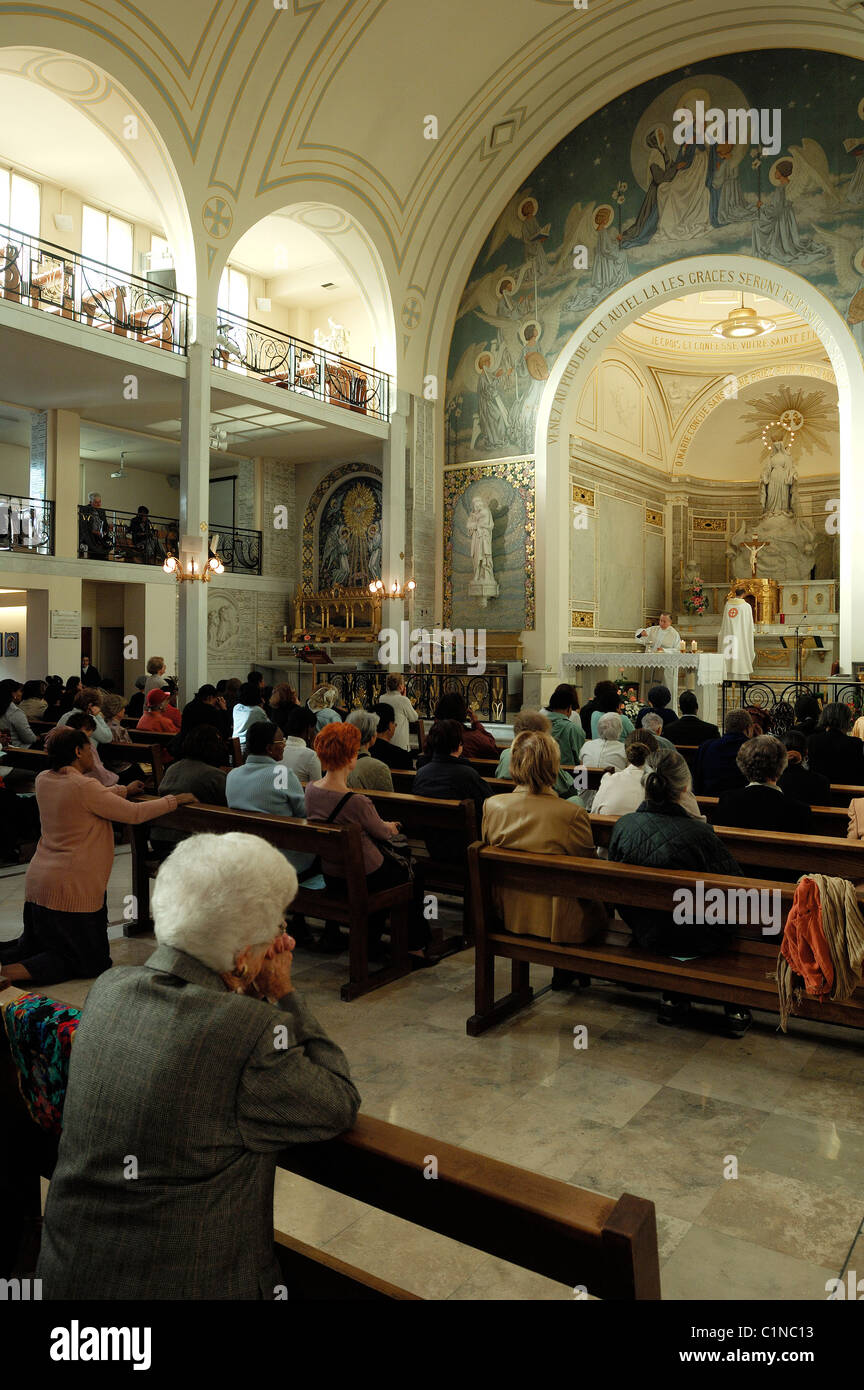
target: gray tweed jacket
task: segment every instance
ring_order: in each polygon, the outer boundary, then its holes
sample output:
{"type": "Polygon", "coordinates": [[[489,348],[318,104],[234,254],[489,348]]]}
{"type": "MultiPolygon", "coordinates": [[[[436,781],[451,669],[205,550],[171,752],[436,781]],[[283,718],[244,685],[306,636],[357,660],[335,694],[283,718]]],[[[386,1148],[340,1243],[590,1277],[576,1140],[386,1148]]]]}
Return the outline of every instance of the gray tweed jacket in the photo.
{"type": "Polygon", "coordinates": [[[276,1154],[284,1145],[328,1139],[353,1126],[360,1100],[345,1057],[294,992],[275,1006],[227,991],[220,977],[194,958],[160,945],[144,966],[120,967],[105,973],[92,985],[72,1049],[58,1160],[47,1202],[38,1273],[47,1299],[272,1299],[281,1276],[273,1254],[273,1194],[276,1154]]]}

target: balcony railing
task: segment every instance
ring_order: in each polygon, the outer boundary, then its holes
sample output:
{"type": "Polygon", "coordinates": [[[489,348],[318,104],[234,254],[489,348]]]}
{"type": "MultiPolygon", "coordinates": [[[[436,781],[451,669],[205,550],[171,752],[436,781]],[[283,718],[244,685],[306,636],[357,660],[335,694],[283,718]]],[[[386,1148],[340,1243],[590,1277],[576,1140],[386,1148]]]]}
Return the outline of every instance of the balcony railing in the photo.
{"type": "Polygon", "coordinates": [[[0,297],[126,338],[183,355],[187,350],[188,296],[120,270],[115,269],[74,252],[0,224],[0,297]]]}
{"type": "MultiPolygon", "coordinates": [[[[108,508],[94,508],[88,504],[79,507],[79,553],[82,558],[148,565],[161,566],[168,555],[179,555],[179,520],[151,515],[147,525],[139,523],[136,514],[108,508]]],[[[211,553],[217,551],[227,573],[261,574],[262,537],[261,532],[246,528],[218,527],[214,525],[209,538],[211,553]]]]}
{"type": "Polygon", "coordinates": [[[54,554],[54,502],[47,500],[0,493],[0,550],[27,553],[54,554]]]}
{"type": "Polygon", "coordinates": [[[218,313],[213,363],[218,368],[245,372],[275,386],[387,422],[390,417],[390,376],[378,369],[352,360],[237,315],[220,309],[218,313]]]}

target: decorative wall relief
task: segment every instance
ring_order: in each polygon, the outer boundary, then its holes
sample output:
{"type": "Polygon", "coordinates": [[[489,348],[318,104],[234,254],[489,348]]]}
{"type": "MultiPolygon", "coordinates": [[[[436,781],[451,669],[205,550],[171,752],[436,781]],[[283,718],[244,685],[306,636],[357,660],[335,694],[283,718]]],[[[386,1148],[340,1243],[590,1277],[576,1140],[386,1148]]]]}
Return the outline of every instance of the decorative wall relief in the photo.
{"type": "Polygon", "coordinates": [[[533,630],[535,619],[535,489],[533,461],[525,460],[447,471],[444,478],[444,626],[485,628],[492,631],[533,630]]]}
{"type": "MultiPolygon", "coordinates": [[[[862,64],[852,57],[810,50],[760,51],[723,57],[666,74],[632,89],[586,120],[552,150],[504,208],[475,263],[460,301],[451,346],[445,409],[447,463],[528,453],[532,447],[537,405],[555,358],[590,310],[635,277],[684,256],[724,253],[753,255],[764,260],[770,285],[770,263],[793,269],[814,284],[843,315],[864,351],[864,258],[861,254],[864,165],[844,132],[858,131],[862,64]],[[781,111],[775,153],[757,155],[766,140],[753,134],[747,121],[728,132],[731,143],[722,143],[699,126],[698,113],[713,108],[734,112],[781,111]],[[688,133],[674,112],[683,110],[695,113],[688,133]],[[789,101],[790,74],[794,74],[795,101],[789,101]]],[[[677,416],[695,382],[672,383],[666,406],[677,416]]]]}

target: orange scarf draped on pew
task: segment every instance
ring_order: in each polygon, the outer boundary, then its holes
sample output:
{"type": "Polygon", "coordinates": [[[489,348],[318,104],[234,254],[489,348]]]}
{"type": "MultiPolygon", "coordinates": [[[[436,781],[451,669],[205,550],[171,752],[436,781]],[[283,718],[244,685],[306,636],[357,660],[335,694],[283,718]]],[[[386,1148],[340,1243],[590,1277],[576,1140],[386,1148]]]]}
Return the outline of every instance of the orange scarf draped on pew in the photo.
{"type": "Polygon", "coordinates": [[[816,999],[847,1000],[861,982],[861,971],[864,958],[864,921],[858,908],[855,887],[849,880],[809,874],[799,879],[786,923],[778,961],[777,974],[781,1027],[784,1032],[795,999],[804,995],[816,999]]]}

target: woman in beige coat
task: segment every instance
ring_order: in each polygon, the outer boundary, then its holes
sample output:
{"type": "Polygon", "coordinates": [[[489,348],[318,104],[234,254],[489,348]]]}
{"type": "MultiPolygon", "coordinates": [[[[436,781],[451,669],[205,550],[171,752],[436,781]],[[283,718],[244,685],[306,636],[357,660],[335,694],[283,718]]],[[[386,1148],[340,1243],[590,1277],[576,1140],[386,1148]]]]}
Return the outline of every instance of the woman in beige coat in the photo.
{"type": "MultiPolygon", "coordinates": [[[[558,745],[549,734],[529,730],[516,737],[511,748],[510,774],[517,784],[512,793],[490,797],[484,805],[482,835],[484,842],[502,848],[544,854],[595,856],[588,812],[574,802],[563,800],[553,791],[561,760],[558,745]]],[[[542,897],[527,891],[508,889],[496,893],[496,903],[508,931],[540,937],[555,942],[579,942],[589,940],[608,925],[603,905],[579,899],[542,897]]],[[[572,982],[572,972],[556,971],[553,985],[561,987],[572,982]]]]}

